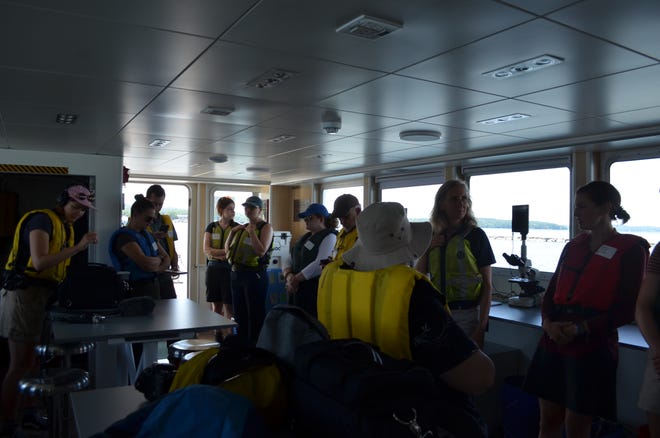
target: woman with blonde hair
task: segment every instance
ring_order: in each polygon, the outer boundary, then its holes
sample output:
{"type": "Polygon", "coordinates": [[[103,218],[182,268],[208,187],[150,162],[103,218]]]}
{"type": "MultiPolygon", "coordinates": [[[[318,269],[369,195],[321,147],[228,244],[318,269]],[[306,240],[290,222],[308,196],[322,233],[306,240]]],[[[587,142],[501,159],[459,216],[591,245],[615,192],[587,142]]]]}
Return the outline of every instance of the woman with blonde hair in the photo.
{"type": "Polygon", "coordinates": [[[453,318],[457,323],[479,346],[483,347],[485,329],[487,329],[492,289],[492,272],[491,265],[496,262],[489,241],[484,231],[479,227],[472,211],[472,203],[466,183],[459,180],[449,180],[444,183],[437,192],[430,220],[433,227],[433,237],[429,248],[417,262],[415,268],[423,273],[430,273],[431,281],[445,296],[453,318]]]}

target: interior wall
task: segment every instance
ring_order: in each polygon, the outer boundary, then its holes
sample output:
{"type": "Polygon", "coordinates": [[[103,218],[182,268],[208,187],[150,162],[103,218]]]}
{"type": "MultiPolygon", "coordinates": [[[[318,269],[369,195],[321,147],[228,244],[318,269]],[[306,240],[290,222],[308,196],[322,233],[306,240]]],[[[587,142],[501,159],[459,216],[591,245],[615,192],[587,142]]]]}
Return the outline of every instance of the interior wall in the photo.
{"type": "Polygon", "coordinates": [[[290,219],[292,235],[292,243],[296,242],[301,237],[306,233],[305,222],[297,218],[298,213],[304,211],[311,202],[312,204],[313,192],[313,184],[306,184],[293,188],[292,193],[293,197],[291,215],[290,219]]]}
{"type": "Polygon", "coordinates": [[[270,200],[271,204],[274,208],[271,209],[270,223],[275,231],[290,231],[292,228],[294,190],[294,186],[271,186],[270,191],[270,200]]]}
{"type": "MultiPolygon", "coordinates": [[[[121,222],[122,157],[116,157],[96,155],[61,153],[53,153],[37,151],[21,151],[10,149],[0,149],[0,163],[5,164],[68,167],[68,175],[87,175],[93,177],[96,194],[95,205],[97,209],[89,212],[89,229],[95,231],[99,234],[99,243],[89,247],[89,260],[94,262],[109,263],[108,244],[111,233],[119,227],[121,222]]],[[[47,208],[53,206],[54,201],[38,206],[47,208]]],[[[34,192],[39,193],[44,188],[34,187],[34,192]]]]}

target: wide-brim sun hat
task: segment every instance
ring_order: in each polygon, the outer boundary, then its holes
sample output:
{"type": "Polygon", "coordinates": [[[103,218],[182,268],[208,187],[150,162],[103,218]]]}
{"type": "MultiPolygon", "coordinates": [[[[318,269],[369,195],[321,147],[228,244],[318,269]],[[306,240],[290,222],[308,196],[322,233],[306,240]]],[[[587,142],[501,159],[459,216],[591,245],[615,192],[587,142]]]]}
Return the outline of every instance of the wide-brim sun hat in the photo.
{"type": "Polygon", "coordinates": [[[371,203],[357,218],[357,227],[358,239],[353,247],[342,255],[343,261],[357,271],[369,271],[381,269],[400,264],[410,264],[423,255],[429,245],[432,235],[432,225],[428,222],[409,222],[402,204],[392,202],[371,203]]]}

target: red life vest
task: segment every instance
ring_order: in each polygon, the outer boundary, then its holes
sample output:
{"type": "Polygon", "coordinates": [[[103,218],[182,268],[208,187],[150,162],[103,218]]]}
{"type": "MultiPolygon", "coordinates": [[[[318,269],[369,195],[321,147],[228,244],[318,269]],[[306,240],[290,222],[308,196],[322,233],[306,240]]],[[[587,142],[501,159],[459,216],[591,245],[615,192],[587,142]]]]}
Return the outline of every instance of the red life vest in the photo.
{"type": "Polygon", "coordinates": [[[587,232],[578,236],[567,244],[564,259],[560,265],[554,299],[556,305],[572,305],[601,312],[610,309],[619,291],[620,286],[622,258],[630,248],[641,243],[642,239],[634,235],[616,233],[594,252],[589,249],[590,236],[587,232]]]}

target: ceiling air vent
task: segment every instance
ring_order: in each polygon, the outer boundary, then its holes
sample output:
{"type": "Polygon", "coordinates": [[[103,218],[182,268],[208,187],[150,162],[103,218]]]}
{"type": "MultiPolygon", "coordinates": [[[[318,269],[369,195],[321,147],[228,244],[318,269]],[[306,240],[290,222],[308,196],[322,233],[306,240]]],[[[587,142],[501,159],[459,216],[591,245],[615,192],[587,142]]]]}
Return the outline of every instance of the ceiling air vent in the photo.
{"type": "Polygon", "coordinates": [[[298,74],[297,72],[289,71],[281,69],[271,69],[264,73],[258,77],[248,82],[246,85],[251,87],[258,88],[272,88],[279,85],[283,82],[298,74]]]}
{"type": "Polygon", "coordinates": [[[221,116],[227,116],[233,112],[235,110],[232,108],[226,107],[208,106],[202,110],[201,113],[214,115],[221,116]]]}
{"type": "Polygon", "coordinates": [[[373,40],[380,38],[401,28],[403,24],[383,19],[365,15],[360,15],[337,28],[336,32],[373,40]]]}

